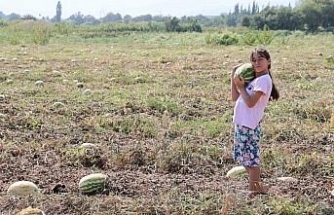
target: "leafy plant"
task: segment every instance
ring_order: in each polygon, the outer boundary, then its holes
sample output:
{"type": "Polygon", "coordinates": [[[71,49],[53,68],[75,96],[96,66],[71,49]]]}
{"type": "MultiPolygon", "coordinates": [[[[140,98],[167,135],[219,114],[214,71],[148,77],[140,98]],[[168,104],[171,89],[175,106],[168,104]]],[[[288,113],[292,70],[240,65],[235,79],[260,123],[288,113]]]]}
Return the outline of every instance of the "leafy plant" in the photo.
{"type": "Polygon", "coordinates": [[[272,44],[270,43],[274,40],[275,36],[274,32],[270,30],[268,26],[266,25],[265,25],[263,30],[258,32],[257,36],[257,40],[260,44],[267,45],[272,44]]]}
{"type": "Polygon", "coordinates": [[[212,44],[228,46],[238,44],[239,40],[238,39],[235,35],[225,34],[215,34],[213,35],[209,34],[206,38],[206,43],[208,44],[212,44]]]}
{"type": "Polygon", "coordinates": [[[50,40],[51,36],[51,35],[47,26],[44,26],[40,24],[39,24],[35,26],[34,25],[33,34],[33,41],[35,44],[44,45],[48,44],[50,40]]]}
{"type": "Polygon", "coordinates": [[[330,68],[334,68],[334,57],[331,55],[327,57],[326,60],[327,66],[330,68]]]}
{"type": "Polygon", "coordinates": [[[241,39],[244,44],[249,45],[254,45],[257,41],[258,36],[256,32],[254,31],[248,30],[250,31],[245,32],[242,36],[241,39]]]}

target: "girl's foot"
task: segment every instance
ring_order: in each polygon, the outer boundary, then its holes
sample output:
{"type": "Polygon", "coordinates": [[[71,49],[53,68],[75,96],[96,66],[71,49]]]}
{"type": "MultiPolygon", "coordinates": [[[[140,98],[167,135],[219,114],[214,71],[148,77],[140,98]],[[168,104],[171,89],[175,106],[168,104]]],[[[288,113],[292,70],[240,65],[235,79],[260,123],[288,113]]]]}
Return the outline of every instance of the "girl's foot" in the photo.
{"type": "Polygon", "coordinates": [[[262,185],[259,187],[260,188],[254,191],[249,191],[247,197],[249,198],[253,198],[257,195],[261,195],[260,194],[264,195],[268,194],[269,188],[269,186],[263,185],[262,185]]]}

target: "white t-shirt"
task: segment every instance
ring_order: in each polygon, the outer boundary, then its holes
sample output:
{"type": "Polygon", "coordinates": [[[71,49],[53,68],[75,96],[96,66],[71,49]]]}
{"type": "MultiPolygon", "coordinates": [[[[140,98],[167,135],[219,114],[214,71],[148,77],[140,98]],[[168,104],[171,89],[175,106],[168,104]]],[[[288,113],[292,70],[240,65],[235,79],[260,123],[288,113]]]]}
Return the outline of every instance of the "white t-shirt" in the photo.
{"type": "Polygon", "coordinates": [[[241,95],[239,95],[234,108],[233,122],[236,124],[248,127],[248,128],[255,129],[256,127],[262,119],[264,114],[265,107],[267,106],[270,96],[272,89],[272,80],[269,74],[267,74],[262,76],[258,77],[248,84],[246,90],[249,95],[253,95],[256,91],[260,91],[264,93],[253,107],[249,108],[243,99],[241,95]]]}

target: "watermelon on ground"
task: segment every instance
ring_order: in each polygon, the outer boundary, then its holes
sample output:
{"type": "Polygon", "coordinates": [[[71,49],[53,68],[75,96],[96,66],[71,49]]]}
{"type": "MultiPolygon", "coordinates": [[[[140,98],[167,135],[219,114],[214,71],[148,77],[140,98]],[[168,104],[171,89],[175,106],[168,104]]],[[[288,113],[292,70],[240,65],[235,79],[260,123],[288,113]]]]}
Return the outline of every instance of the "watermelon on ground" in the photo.
{"type": "Polygon", "coordinates": [[[38,193],[39,192],[39,188],[38,187],[35,183],[28,181],[18,181],[10,185],[7,191],[7,194],[15,196],[25,196],[38,193]]]}
{"type": "Polygon", "coordinates": [[[228,171],[226,176],[229,177],[235,177],[240,175],[244,175],[242,174],[246,173],[246,170],[244,166],[236,166],[234,167],[228,171]]]}
{"type": "Polygon", "coordinates": [[[29,207],[24,209],[17,213],[15,214],[18,215],[45,215],[45,213],[41,210],[37,208],[32,208],[31,206],[29,207]]]}
{"type": "Polygon", "coordinates": [[[94,194],[102,192],[105,188],[107,184],[107,175],[100,173],[94,173],[83,177],[79,182],[79,191],[83,194],[94,194]]]}

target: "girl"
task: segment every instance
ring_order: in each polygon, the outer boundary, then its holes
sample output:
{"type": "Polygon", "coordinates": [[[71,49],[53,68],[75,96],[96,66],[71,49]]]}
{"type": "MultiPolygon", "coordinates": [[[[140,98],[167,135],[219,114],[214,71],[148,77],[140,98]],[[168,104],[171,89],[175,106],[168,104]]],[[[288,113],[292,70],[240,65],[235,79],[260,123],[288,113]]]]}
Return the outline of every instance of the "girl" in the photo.
{"type": "Polygon", "coordinates": [[[270,71],[271,65],[271,60],[269,52],[263,48],[257,48],[250,54],[250,60],[255,72],[255,79],[246,86],[244,80],[239,77],[234,77],[234,74],[238,66],[233,67],[231,82],[231,90],[232,100],[236,102],[234,109],[233,121],[235,126],[234,139],[234,159],[239,162],[245,167],[249,177],[249,196],[252,197],[257,194],[263,194],[267,192],[268,188],[262,185],[260,177],[260,139],[262,135],[261,125],[261,121],[263,117],[265,108],[270,100],[277,100],[279,96],[278,92],[273,82],[270,71]]]}

